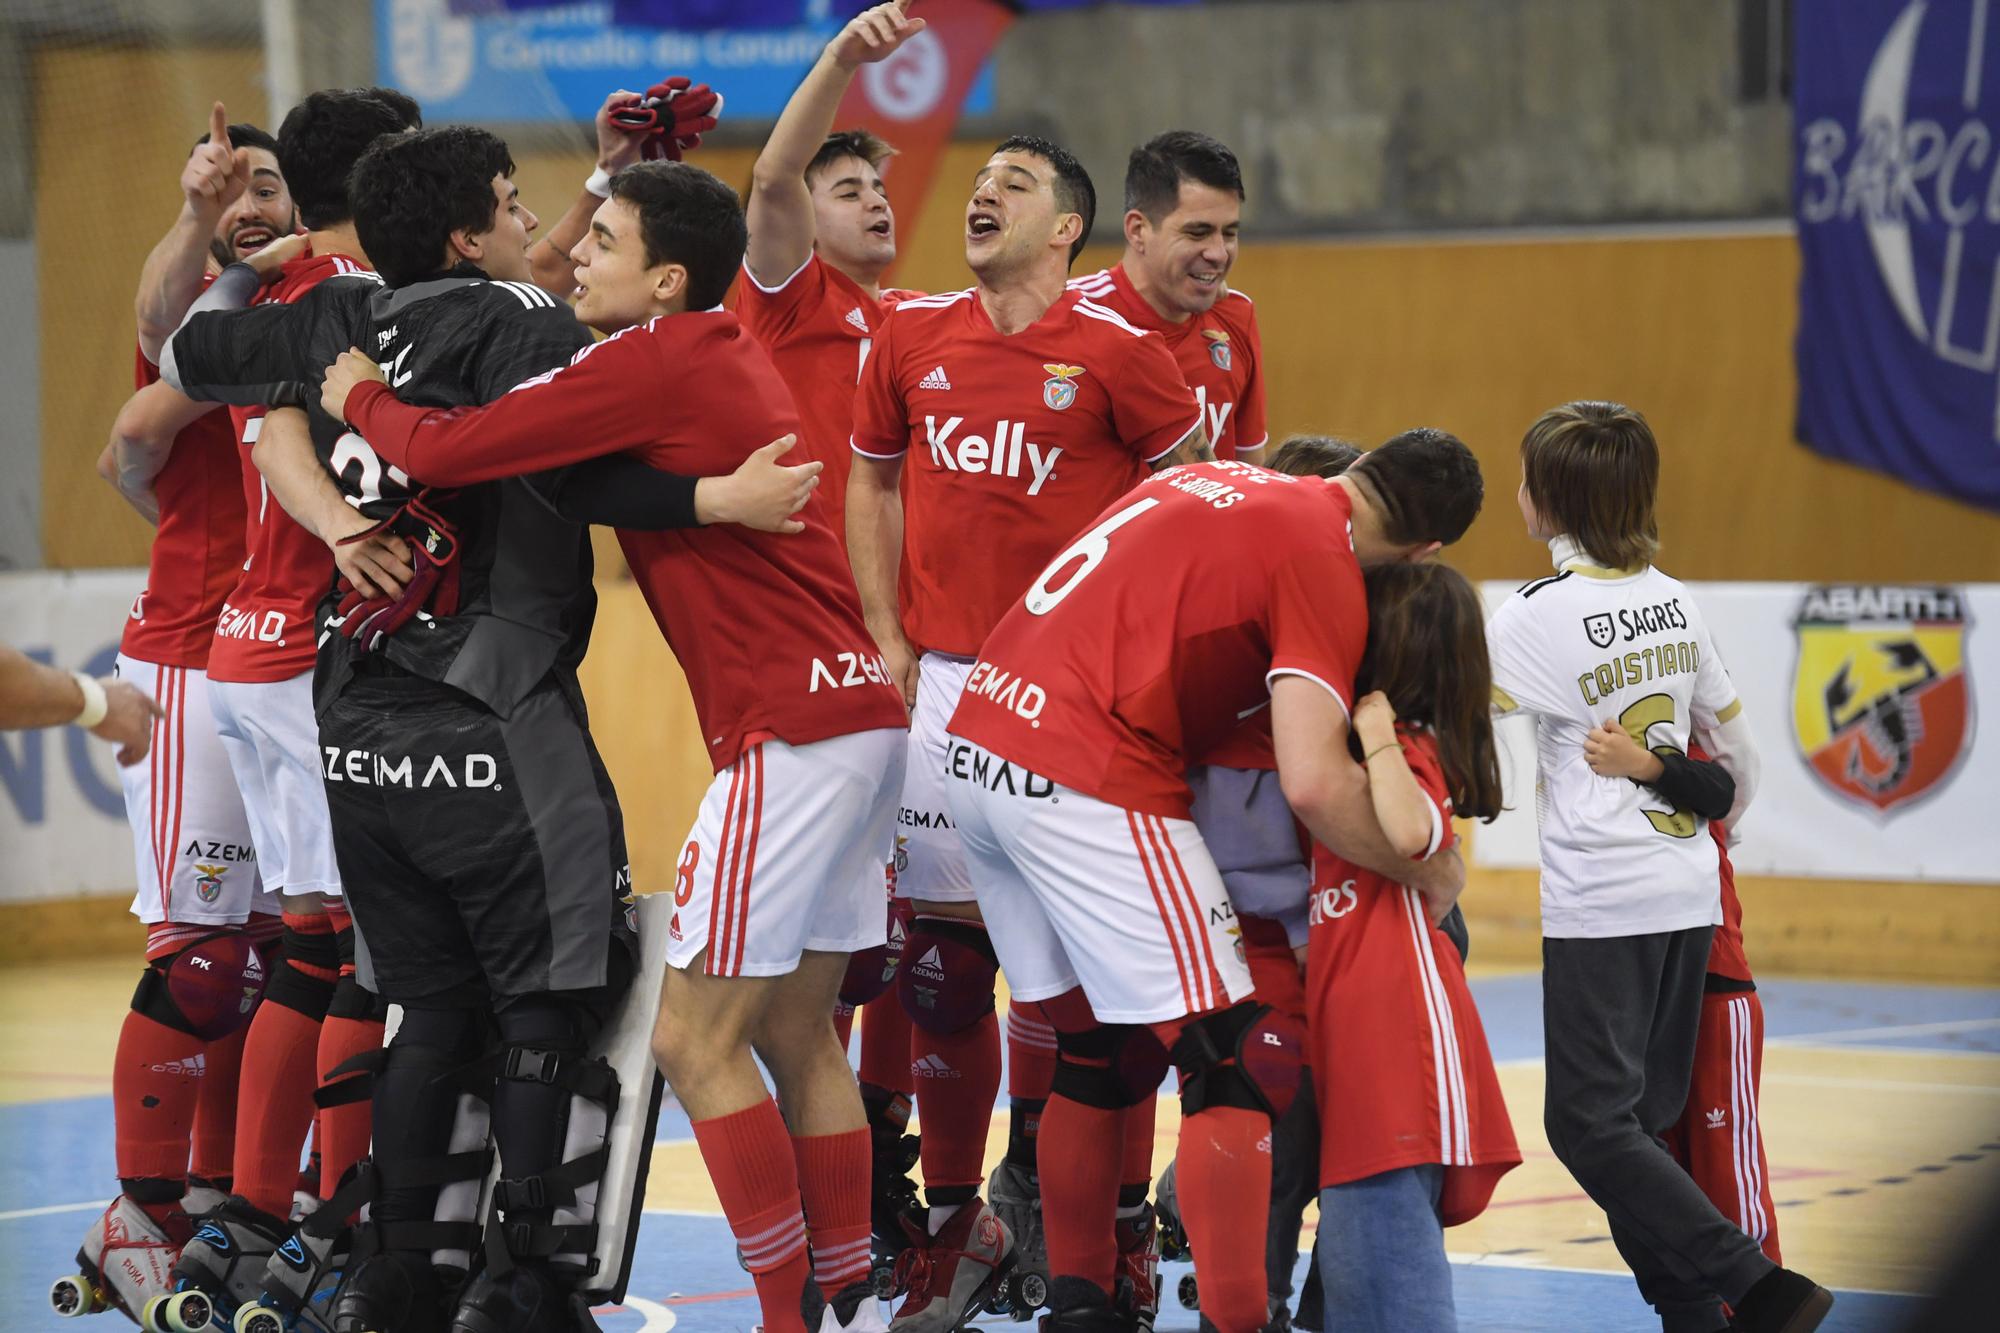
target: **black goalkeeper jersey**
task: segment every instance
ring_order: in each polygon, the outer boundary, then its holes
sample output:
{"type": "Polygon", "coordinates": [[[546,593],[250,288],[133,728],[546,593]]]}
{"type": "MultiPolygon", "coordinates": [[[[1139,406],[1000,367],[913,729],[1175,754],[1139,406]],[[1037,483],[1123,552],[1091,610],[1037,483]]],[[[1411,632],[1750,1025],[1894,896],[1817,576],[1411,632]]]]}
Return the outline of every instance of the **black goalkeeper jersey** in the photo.
{"type": "MultiPolygon", "coordinates": [[[[175,376],[189,397],[241,405],[304,401],[315,449],[348,501],[367,517],[385,518],[424,486],[378,458],[365,440],[318,409],[323,371],[351,346],[383,365],[398,398],[427,407],[483,405],[535,376],[563,367],[592,339],[568,306],[527,283],[493,281],[468,264],[449,273],[392,291],[371,273],[328,278],[295,302],[197,314],[172,338],[175,376]]],[[[547,473],[428,493],[426,503],[457,528],[460,600],[453,616],[416,616],[391,637],[384,650],[392,663],[408,672],[464,690],[504,717],[554,667],[571,676],[587,646],[595,609],[591,551],[585,525],[559,514],[550,499],[561,478],[547,473]]],[[[323,602],[315,704],[322,713],[345,686],[362,651],[343,635],[324,628],[335,601],[323,602]]]]}

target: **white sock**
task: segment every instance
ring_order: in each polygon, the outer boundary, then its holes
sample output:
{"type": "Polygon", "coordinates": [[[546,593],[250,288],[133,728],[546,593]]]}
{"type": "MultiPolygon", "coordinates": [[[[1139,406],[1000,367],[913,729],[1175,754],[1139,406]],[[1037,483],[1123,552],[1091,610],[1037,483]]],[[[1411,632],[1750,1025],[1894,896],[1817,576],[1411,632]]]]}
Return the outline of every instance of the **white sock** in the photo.
{"type": "Polygon", "coordinates": [[[944,1206],[931,1206],[928,1211],[928,1231],[933,1236],[937,1235],[948,1221],[963,1205],[948,1205],[944,1206]]]}

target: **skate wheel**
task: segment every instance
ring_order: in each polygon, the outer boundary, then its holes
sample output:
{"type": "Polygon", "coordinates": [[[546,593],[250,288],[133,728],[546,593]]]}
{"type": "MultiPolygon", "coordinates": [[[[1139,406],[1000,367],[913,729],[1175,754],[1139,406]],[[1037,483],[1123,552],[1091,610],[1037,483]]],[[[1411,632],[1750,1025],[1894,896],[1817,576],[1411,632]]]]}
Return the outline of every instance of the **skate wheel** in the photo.
{"type": "Polygon", "coordinates": [[[1177,1299],[1183,1308],[1189,1310],[1199,1310],[1198,1284],[1195,1274],[1186,1274],[1180,1280],[1177,1287],[1177,1299]]]}
{"type": "Polygon", "coordinates": [[[233,1333],[286,1333],[284,1318],[275,1310],[267,1306],[247,1305],[239,1308],[233,1321],[233,1333]]]}
{"type": "Polygon", "coordinates": [[[52,1285],[49,1295],[51,1307],[56,1314],[64,1318],[78,1317],[101,1312],[109,1307],[91,1279],[79,1274],[58,1278],[52,1285]]]}
{"type": "Polygon", "coordinates": [[[1029,1272],[1018,1276],[1012,1285],[1010,1293],[1019,1312],[1015,1318],[1026,1319],[1035,1311],[1048,1305],[1048,1282],[1039,1272],[1029,1272]]]}
{"type": "Polygon", "coordinates": [[[897,1295],[894,1274],[894,1266],[890,1264],[877,1264],[870,1269],[870,1283],[876,1297],[881,1300],[891,1300],[897,1295]]]}
{"type": "Polygon", "coordinates": [[[165,1306],[172,1296],[167,1294],[151,1296],[140,1309],[139,1325],[150,1333],[172,1333],[165,1317],[165,1306]]]}
{"type": "Polygon", "coordinates": [[[214,1324],[215,1307],[207,1294],[199,1290],[189,1289],[169,1295],[159,1309],[160,1325],[167,1333],[206,1333],[214,1324]]]}

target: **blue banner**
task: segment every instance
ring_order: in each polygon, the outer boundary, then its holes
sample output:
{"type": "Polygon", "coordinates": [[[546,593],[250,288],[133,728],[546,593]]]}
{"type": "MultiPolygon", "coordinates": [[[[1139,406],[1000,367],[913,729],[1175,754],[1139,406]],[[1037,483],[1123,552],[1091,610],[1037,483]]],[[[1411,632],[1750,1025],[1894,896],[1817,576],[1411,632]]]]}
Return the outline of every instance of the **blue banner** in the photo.
{"type": "MultiPolygon", "coordinates": [[[[767,0],[742,6],[747,23],[723,28],[663,28],[618,22],[630,5],[604,1],[511,9],[483,6],[460,14],[452,0],[376,0],[377,77],[421,101],[427,123],[470,122],[590,121],[606,95],[620,87],[639,91],[669,74],[683,74],[723,92],[729,118],[775,119],[824,46],[857,7],[848,0],[767,0]]],[[[967,114],[982,114],[993,107],[990,66],[975,83],[963,107],[967,114]]]]}
{"type": "Polygon", "coordinates": [[[1794,191],[1802,265],[1797,346],[1799,439],[1821,453],[1892,474],[1917,486],[2000,510],[2000,122],[2000,5],[1983,0],[1844,0],[1801,7],[1796,26],[1794,191]]]}

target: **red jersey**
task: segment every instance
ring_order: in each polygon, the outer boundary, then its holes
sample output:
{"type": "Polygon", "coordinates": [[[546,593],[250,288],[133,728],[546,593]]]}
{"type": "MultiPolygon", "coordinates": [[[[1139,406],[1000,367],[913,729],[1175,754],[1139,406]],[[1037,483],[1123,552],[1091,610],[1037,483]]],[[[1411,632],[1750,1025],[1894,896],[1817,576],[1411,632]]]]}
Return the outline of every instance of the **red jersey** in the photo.
{"type": "Polygon", "coordinates": [[[948,730],[1043,776],[1122,808],[1174,818],[1190,818],[1191,793],[1183,775],[1193,760],[1211,753],[1241,718],[1268,706],[1271,677],[1300,674],[1326,687],[1347,711],[1369,624],[1365,593],[1350,534],[1351,499],[1338,481],[1292,477],[1233,461],[1179,467],[1151,477],[1058,555],[991,635],[971,673],[948,730]]]}
{"type": "Polygon", "coordinates": [[[1726,833],[1719,822],[1708,821],[1718,849],[1722,922],[1715,928],[1706,972],[1745,983],[1754,981],[1747,959],[1742,932],[1742,912],[1734,882],[1733,867],[1726,845],[1726,833]]]}
{"type": "Polygon", "coordinates": [[[856,389],[886,308],[922,293],[900,289],[883,290],[879,301],[815,253],[791,277],[768,289],[758,283],[745,264],[743,280],[735,286],[735,310],[745,329],[764,346],[801,411],[800,451],[785,462],[819,461],[825,464],[818,489],[844,559],[845,553],[844,505],[856,389]]]}
{"type": "MultiPolygon", "coordinates": [[[[568,367],[537,376],[485,406],[442,410],[403,405],[380,384],[363,384],[348,398],[347,417],[384,460],[433,485],[466,485],[629,450],[658,468],[690,476],[727,474],[769,440],[800,428],[797,412],[767,353],[728,311],[660,317],[581,350],[568,367]]],[[[806,531],[787,536],[730,525],[680,531],[619,533],[632,572],[687,677],[715,771],[725,769],[748,746],[774,736],[795,746],[863,730],[907,726],[904,704],[863,622],[854,581],[816,494],[800,515],[806,531]]]]}
{"type": "MultiPolygon", "coordinates": [[[[1417,891],[1352,865],[1316,845],[1307,974],[1308,1056],[1321,1106],[1339,1108],[1339,1132],[1321,1138],[1320,1184],[1327,1187],[1418,1164],[1445,1166],[1439,1213],[1444,1226],[1461,1224],[1483,1212],[1500,1177],[1522,1161],[1458,951],[1443,932],[1430,925],[1417,891]]],[[[1452,845],[1451,803],[1433,738],[1421,730],[1398,727],[1404,756],[1432,808],[1434,840],[1422,860],[1452,845]]]]}
{"type": "MultiPolygon", "coordinates": [[[[210,660],[210,677],[227,682],[266,683],[289,679],[314,668],[316,653],[315,614],[333,579],[333,560],[324,542],[297,523],[269,493],[250,453],[263,427],[263,408],[230,410],[241,452],[240,475],[247,508],[246,561],[216,625],[210,660]]],[[[292,303],[325,278],[368,270],[358,261],[339,255],[314,256],[307,252],[283,264],[279,278],[259,294],[256,303],[292,303]]]]}
{"type": "MultiPolygon", "coordinates": [[[[180,431],[153,486],[160,517],[150,550],[146,585],[133,604],[119,645],[125,656],[157,665],[198,669],[207,667],[215,624],[243,562],[245,510],[230,414],[219,409],[203,415],[180,431]]],[[[159,370],[139,349],[135,359],[135,387],[143,388],[159,380],[159,370]]]]}
{"type": "Polygon", "coordinates": [[[1241,292],[1229,288],[1210,310],[1176,323],[1164,319],[1138,291],[1121,264],[1072,281],[1069,286],[1095,302],[1116,311],[1132,324],[1161,334],[1201,406],[1206,435],[1218,459],[1234,459],[1241,451],[1261,449],[1268,443],[1260,337],[1252,301],[1241,292]]]}
{"type": "Polygon", "coordinates": [[[1163,342],[1075,292],[1065,292],[1036,324],[1012,336],[999,335],[974,290],[905,300],[887,313],[866,366],[854,412],[853,449],[871,458],[913,457],[906,471],[901,613],[906,634],[920,649],[972,656],[1038,570],[1097,513],[1146,474],[1145,464],[1171,452],[1199,426],[1196,404],[1163,342]]]}

